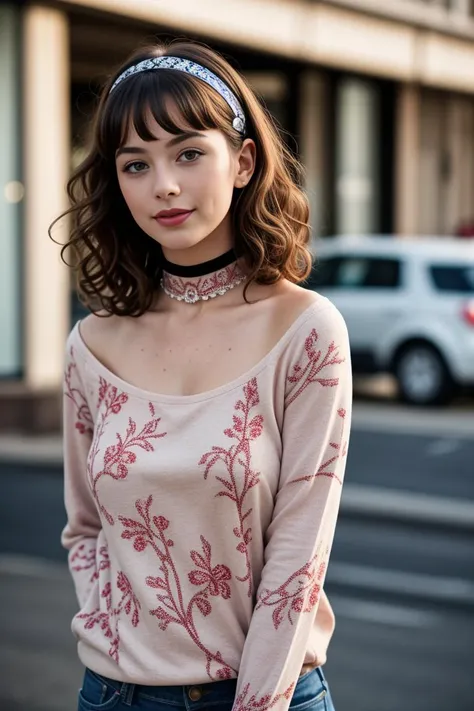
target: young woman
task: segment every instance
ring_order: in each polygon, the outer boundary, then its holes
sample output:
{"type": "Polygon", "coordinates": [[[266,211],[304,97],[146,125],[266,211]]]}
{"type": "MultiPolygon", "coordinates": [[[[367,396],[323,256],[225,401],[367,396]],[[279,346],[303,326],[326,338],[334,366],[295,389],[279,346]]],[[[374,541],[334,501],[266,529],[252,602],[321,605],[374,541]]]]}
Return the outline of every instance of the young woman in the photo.
{"type": "Polygon", "coordinates": [[[335,620],[323,586],[337,518],[350,429],[351,377],[347,332],[341,316],[326,298],[297,286],[310,272],[308,206],[299,184],[299,166],[285,148],[274,125],[242,77],[216,52],[195,43],[178,42],[144,50],[130,59],[105,88],[95,117],[90,153],[69,183],[73,224],[67,252],[75,254],[80,292],[93,313],[74,327],[68,339],[64,387],[65,497],[68,521],[62,535],[81,608],[72,621],[80,658],[87,670],[79,697],[79,711],[121,709],[248,711],[318,711],[334,709],[322,669],[335,620]]]}

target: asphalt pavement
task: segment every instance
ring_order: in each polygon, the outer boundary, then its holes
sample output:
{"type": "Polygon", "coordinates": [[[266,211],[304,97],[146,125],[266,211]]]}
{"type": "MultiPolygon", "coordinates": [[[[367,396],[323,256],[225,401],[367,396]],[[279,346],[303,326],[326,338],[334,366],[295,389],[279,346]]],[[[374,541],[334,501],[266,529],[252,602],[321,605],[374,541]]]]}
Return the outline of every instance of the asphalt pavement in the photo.
{"type": "MultiPolygon", "coordinates": [[[[362,403],[356,407],[344,495],[326,586],[336,612],[337,626],[325,671],[331,685],[337,711],[474,711],[474,441],[474,409],[419,413],[388,404],[362,403]]],[[[17,456],[3,457],[0,440],[0,609],[2,635],[0,639],[0,711],[74,711],[81,672],[69,624],[77,606],[58,535],[64,523],[60,451],[55,443],[27,451],[25,443],[17,445],[17,456]]]]}

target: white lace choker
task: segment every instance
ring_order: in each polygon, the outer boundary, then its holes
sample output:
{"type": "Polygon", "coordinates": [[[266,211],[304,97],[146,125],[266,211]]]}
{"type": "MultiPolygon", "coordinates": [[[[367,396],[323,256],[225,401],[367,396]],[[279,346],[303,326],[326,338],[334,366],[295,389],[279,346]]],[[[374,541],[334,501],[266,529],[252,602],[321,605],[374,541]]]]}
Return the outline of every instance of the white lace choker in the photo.
{"type": "Polygon", "coordinates": [[[211,273],[195,277],[185,277],[174,275],[164,271],[161,279],[160,284],[164,292],[171,298],[191,304],[201,301],[205,301],[224,294],[241,284],[247,278],[235,260],[233,263],[226,266],[211,273]]]}

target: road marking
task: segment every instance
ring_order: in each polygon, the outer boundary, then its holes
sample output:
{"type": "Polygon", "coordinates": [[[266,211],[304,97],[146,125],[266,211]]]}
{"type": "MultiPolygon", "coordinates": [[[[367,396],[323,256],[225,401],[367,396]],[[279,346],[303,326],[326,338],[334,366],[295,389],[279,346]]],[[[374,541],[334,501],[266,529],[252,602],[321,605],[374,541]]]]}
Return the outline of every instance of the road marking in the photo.
{"type": "Polygon", "coordinates": [[[434,441],[428,444],[425,449],[425,454],[433,457],[444,456],[452,454],[460,449],[461,449],[462,445],[460,441],[456,439],[443,438],[434,441]]]}
{"type": "Polygon", "coordinates": [[[68,579],[70,575],[67,564],[42,558],[19,554],[2,553],[0,556],[0,574],[45,579],[59,579],[63,580],[68,579]]]}
{"type": "Polygon", "coordinates": [[[330,600],[335,612],[336,617],[340,617],[377,624],[400,627],[407,627],[424,628],[436,626],[442,619],[439,614],[391,604],[366,601],[355,598],[336,595],[331,595],[330,600]]]}
{"type": "Polygon", "coordinates": [[[338,562],[334,561],[330,563],[328,571],[328,579],[330,583],[346,586],[351,586],[366,590],[371,590],[401,595],[408,595],[436,601],[474,605],[474,582],[458,578],[451,578],[386,569],[338,562]]]}
{"type": "Polygon", "coordinates": [[[470,530],[474,530],[474,502],[467,501],[393,489],[353,484],[347,483],[343,489],[341,504],[341,512],[349,514],[371,517],[379,517],[424,524],[428,523],[470,530]]]}

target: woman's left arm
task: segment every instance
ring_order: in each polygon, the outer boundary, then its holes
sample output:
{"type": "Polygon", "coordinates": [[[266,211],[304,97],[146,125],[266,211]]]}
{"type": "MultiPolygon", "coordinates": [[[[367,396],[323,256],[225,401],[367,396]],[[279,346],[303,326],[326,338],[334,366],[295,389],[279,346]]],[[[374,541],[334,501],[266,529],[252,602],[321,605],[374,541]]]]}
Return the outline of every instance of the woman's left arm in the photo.
{"type": "Polygon", "coordinates": [[[352,384],[349,345],[345,323],[336,308],[331,305],[316,311],[298,332],[299,337],[286,368],[284,418],[282,432],[282,454],[280,479],[272,520],[266,534],[265,561],[255,607],[243,650],[233,711],[287,711],[303,664],[325,577],[337,519],[345,467],[351,418],[352,384]]]}

